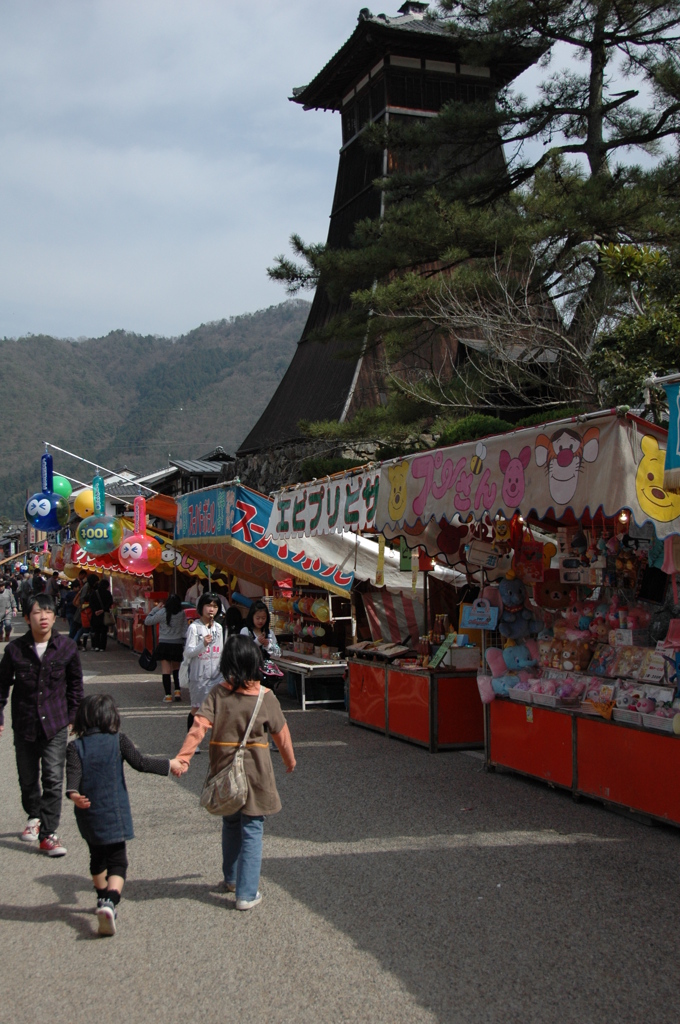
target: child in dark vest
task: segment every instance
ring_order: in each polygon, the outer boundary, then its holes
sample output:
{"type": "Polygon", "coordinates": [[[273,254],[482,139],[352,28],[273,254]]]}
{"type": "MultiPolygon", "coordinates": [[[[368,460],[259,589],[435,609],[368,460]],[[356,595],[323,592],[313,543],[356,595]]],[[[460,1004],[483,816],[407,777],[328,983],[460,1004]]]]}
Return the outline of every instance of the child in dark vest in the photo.
{"type": "Polygon", "coordinates": [[[66,761],[67,795],[74,803],[77,825],[90,850],[90,869],[97,894],[97,915],[100,935],[115,935],[117,909],[126,876],[127,866],[126,842],[134,837],[130,805],[124,775],[124,760],[137,771],[167,776],[171,770],[179,776],[182,768],[177,761],[141,754],[125,734],[119,732],[121,718],[111,696],[100,694],[85,697],[78,708],[74,724],[75,740],[68,745],[66,761]]]}

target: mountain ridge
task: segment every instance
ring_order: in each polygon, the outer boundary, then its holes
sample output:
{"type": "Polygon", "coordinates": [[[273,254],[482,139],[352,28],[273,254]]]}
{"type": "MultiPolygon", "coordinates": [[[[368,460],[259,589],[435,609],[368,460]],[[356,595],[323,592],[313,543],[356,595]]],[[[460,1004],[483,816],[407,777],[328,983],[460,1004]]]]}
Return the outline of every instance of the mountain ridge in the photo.
{"type": "MultiPolygon", "coordinates": [[[[42,334],[0,340],[0,386],[3,398],[3,441],[0,462],[0,513],[16,519],[22,515],[26,492],[39,489],[39,460],[46,440],[112,470],[127,468],[139,474],[164,467],[169,456],[195,458],[219,445],[234,452],[263,411],[289,364],[307,318],[309,303],[298,298],[258,311],[203,324],[174,338],[116,330],[98,338],[59,339],[42,334]]],[[[81,463],[55,452],[55,471],[86,480],[92,475],[81,463]]]]}

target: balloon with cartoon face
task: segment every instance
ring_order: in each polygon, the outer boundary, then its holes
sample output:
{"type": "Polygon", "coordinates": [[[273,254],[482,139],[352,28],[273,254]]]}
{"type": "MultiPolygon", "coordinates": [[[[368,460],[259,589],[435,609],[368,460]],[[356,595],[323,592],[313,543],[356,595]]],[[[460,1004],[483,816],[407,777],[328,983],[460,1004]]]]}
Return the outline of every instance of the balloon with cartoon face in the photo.
{"type": "Polygon", "coordinates": [[[132,572],[143,573],[155,569],[161,561],[162,553],[160,544],[152,537],[146,534],[134,534],[129,536],[121,543],[118,554],[118,559],[121,566],[132,572]]]}
{"type": "Polygon", "coordinates": [[[134,514],[135,532],[124,539],[119,548],[118,559],[121,566],[131,572],[140,573],[151,571],[158,566],[162,558],[162,552],[161,545],[152,537],[146,534],[146,505],[144,497],[138,496],[134,503],[134,514]]]}
{"type": "Polygon", "coordinates": [[[77,494],[74,501],[74,511],[80,518],[85,518],[94,514],[94,497],[92,489],[89,488],[77,494]]]}
{"type": "Polygon", "coordinates": [[[68,521],[70,513],[68,502],[63,496],[53,493],[53,463],[52,456],[46,453],[41,458],[41,476],[42,492],[34,494],[28,499],[25,508],[25,518],[29,524],[42,531],[57,531],[68,521]]]}
{"type": "Polygon", "coordinates": [[[25,520],[36,528],[43,531],[57,531],[68,522],[70,513],[68,501],[59,494],[42,492],[34,494],[29,498],[25,508],[25,520]]]}

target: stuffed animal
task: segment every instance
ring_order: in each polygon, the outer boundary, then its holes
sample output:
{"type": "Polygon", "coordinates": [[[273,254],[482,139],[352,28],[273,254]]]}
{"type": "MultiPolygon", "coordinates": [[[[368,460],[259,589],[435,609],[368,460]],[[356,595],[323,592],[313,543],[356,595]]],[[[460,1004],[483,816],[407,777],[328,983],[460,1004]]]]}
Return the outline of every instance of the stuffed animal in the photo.
{"type": "Polygon", "coordinates": [[[526,681],[528,677],[527,669],[535,666],[538,659],[538,650],[536,641],[530,641],[525,645],[517,645],[501,650],[497,648],[489,648],[486,652],[486,659],[493,677],[491,683],[494,693],[504,695],[520,681],[526,681]]]}
{"type": "Polygon", "coordinates": [[[499,632],[508,639],[517,640],[526,638],[529,634],[538,632],[543,624],[536,620],[530,608],[526,607],[527,591],[523,582],[516,578],[505,578],[499,582],[499,593],[504,606],[498,627],[499,632]]]}

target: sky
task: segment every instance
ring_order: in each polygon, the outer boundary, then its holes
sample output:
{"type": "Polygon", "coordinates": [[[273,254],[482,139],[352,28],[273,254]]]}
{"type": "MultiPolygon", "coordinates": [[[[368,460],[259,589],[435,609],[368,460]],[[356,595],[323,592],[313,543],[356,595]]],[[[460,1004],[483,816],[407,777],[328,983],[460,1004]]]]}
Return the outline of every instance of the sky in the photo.
{"type": "MultiPolygon", "coordinates": [[[[61,337],[102,336],[115,329],[175,337],[203,323],[267,307],[286,299],[285,287],[268,280],[266,270],[277,254],[288,251],[288,238],[295,230],[308,242],[325,242],[341,139],[340,114],[302,109],[288,100],[293,87],[308,83],[352,33],[363,0],[90,0],[4,0],[0,6],[0,193],[0,338],[43,333],[61,337]]],[[[395,15],[402,0],[376,0],[373,11],[395,15]]]]}
{"type": "MultiPolygon", "coordinates": [[[[116,328],[174,337],[204,322],[258,310],[286,299],[285,288],[268,280],[266,270],[277,254],[288,250],[288,238],[294,230],[310,241],[325,241],[340,144],[340,115],[304,110],[288,100],[293,86],[306,84],[354,30],[361,0],[142,0],[4,0],[0,8],[0,223],[0,336],[46,333],[60,337],[101,336],[116,328]]],[[[387,0],[379,9],[394,15],[401,0],[387,0]]]]}

